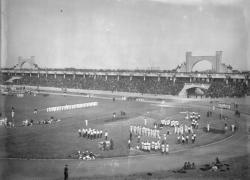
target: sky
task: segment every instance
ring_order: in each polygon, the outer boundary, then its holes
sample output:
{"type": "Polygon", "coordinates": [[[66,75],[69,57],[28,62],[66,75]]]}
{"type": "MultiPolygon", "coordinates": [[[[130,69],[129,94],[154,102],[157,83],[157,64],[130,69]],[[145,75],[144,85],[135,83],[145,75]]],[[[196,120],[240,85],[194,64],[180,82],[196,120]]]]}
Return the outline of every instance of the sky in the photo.
{"type": "Polygon", "coordinates": [[[250,29],[250,5],[247,0],[134,0],[13,0],[3,0],[6,4],[4,11],[5,40],[6,54],[1,60],[1,67],[11,67],[16,64],[18,56],[28,57],[35,56],[35,60],[39,67],[56,68],[72,67],[77,68],[112,69],[147,69],[151,67],[170,70],[185,62],[185,51],[192,51],[194,55],[215,55],[215,51],[223,51],[222,59],[223,63],[232,65],[234,69],[245,70],[250,70],[250,50],[249,46],[250,39],[248,33],[250,29]]]}

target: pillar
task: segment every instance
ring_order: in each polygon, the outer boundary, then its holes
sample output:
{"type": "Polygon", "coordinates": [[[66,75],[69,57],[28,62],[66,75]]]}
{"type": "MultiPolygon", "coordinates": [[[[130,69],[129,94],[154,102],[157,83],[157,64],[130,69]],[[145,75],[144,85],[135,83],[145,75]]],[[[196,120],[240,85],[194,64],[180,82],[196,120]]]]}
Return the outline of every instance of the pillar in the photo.
{"type": "Polygon", "coordinates": [[[186,72],[190,72],[191,70],[190,64],[191,62],[192,56],[192,52],[188,51],[187,53],[186,51],[186,72]]]}
{"type": "Polygon", "coordinates": [[[1,68],[3,64],[6,65],[7,59],[7,31],[8,33],[7,24],[7,0],[0,0],[1,14],[1,27],[0,25],[1,29],[0,42],[1,43],[0,47],[1,47],[0,52],[1,56],[0,54],[0,66],[1,68]]]}
{"type": "Polygon", "coordinates": [[[222,57],[222,51],[216,51],[216,64],[215,62],[216,66],[215,69],[218,74],[220,72],[220,68],[222,57]]]}

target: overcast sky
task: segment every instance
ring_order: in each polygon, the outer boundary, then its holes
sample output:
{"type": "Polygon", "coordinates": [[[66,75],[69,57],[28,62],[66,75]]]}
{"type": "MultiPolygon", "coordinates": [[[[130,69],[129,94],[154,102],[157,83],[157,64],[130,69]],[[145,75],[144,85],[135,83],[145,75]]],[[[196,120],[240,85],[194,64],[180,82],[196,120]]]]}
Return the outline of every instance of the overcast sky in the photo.
{"type": "Polygon", "coordinates": [[[236,69],[245,70],[250,70],[249,57],[249,16],[248,12],[249,8],[247,1],[241,0],[167,0],[7,0],[6,16],[7,40],[7,61],[2,61],[2,66],[12,66],[17,63],[17,57],[20,56],[26,57],[35,56],[36,63],[41,67],[50,67],[61,68],[65,67],[86,68],[120,68],[118,69],[158,67],[161,69],[172,69],[179,65],[185,61],[185,51],[192,51],[194,55],[215,55],[216,50],[223,50],[223,63],[230,64],[236,69]]]}

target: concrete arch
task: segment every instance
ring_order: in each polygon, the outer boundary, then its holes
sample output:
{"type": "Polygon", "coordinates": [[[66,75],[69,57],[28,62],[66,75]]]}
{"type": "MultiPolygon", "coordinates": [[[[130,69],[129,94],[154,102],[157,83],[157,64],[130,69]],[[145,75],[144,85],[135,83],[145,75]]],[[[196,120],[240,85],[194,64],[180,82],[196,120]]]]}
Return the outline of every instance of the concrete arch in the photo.
{"type": "Polygon", "coordinates": [[[212,71],[218,73],[220,72],[220,68],[222,56],[222,51],[216,51],[216,55],[214,56],[192,56],[192,52],[186,52],[186,72],[192,72],[192,70],[195,65],[196,64],[201,61],[205,60],[211,62],[212,66],[212,71]]]}
{"type": "Polygon", "coordinates": [[[191,69],[192,72],[199,71],[212,70],[213,68],[213,64],[211,63],[212,62],[205,59],[202,60],[198,61],[194,63],[191,69]],[[201,69],[200,65],[202,65],[206,67],[202,70],[196,70],[200,68],[201,69]]]}
{"type": "Polygon", "coordinates": [[[179,96],[183,97],[187,97],[187,90],[193,88],[208,89],[210,86],[210,84],[206,84],[194,83],[185,83],[185,84],[182,90],[180,91],[179,96]]]}
{"type": "Polygon", "coordinates": [[[24,64],[28,63],[32,68],[37,69],[38,67],[38,66],[35,62],[35,56],[31,56],[30,58],[24,58],[20,56],[18,58],[18,64],[13,67],[16,69],[22,69],[24,65],[24,64]]]}

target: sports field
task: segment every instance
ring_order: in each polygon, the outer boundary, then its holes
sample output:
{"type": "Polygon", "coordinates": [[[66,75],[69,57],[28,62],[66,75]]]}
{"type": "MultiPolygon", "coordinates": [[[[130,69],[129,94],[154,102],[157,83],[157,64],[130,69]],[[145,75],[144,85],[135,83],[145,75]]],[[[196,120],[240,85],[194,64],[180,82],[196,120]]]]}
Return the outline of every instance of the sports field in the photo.
{"type": "MultiPolygon", "coordinates": [[[[1,157],[28,158],[72,158],[72,154],[74,154],[78,151],[91,151],[101,157],[125,156],[130,155],[144,154],[145,152],[138,150],[128,150],[127,144],[129,137],[129,125],[144,125],[144,119],[147,118],[147,127],[153,128],[153,123],[160,123],[160,120],[165,119],[175,120],[188,125],[190,124],[189,120],[185,120],[185,112],[199,112],[201,116],[199,128],[194,130],[197,135],[197,141],[193,144],[182,145],[176,144],[177,138],[173,127],[164,127],[161,131],[161,135],[169,130],[170,134],[167,138],[171,151],[191,147],[212,142],[230,135],[231,131],[224,133],[220,131],[224,129],[225,122],[230,126],[231,123],[235,123],[235,119],[219,120],[218,112],[214,112],[213,116],[209,118],[206,117],[206,113],[209,107],[205,106],[196,106],[192,104],[169,99],[164,102],[158,101],[144,102],[115,100],[114,102],[111,98],[90,98],[75,96],[69,96],[42,94],[37,96],[27,95],[23,98],[19,98],[14,96],[1,96],[1,100],[5,103],[1,110],[10,120],[11,118],[10,113],[12,105],[15,109],[15,128],[7,128],[1,127],[0,136],[2,143],[0,148],[1,152],[1,157]],[[99,139],[91,140],[84,138],[78,136],[78,129],[85,128],[85,122],[86,118],[89,122],[87,128],[97,129],[108,132],[109,139],[112,138],[114,142],[114,150],[108,151],[102,151],[98,149],[98,142],[104,140],[104,137],[99,139]],[[53,112],[46,112],[45,108],[49,107],[91,102],[96,101],[99,103],[97,107],[93,107],[53,112]],[[38,124],[38,121],[51,118],[51,116],[62,121],[49,124],[38,124]],[[214,133],[207,133],[203,130],[206,125],[208,121],[212,129],[219,130],[214,133]],[[22,126],[22,121],[27,119],[34,119],[34,126],[22,126]],[[34,108],[38,108],[38,114],[33,114],[34,108]],[[120,115],[121,111],[127,112],[125,116],[120,115]],[[112,118],[114,111],[117,115],[115,119],[112,118]]],[[[137,144],[135,135],[131,144],[134,148],[137,144]]],[[[141,137],[146,140],[152,141],[155,138],[147,137],[141,137]]]]}
{"type": "MultiPolygon", "coordinates": [[[[233,124],[239,125],[241,118],[235,116],[233,111],[216,109],[212,110],[212,105],[217,105],[208,101],[185,101],[173,99],[166,99],[163,101],[160,99],[147,99],[144,101],[126,101],[117,99],[113,101],[111,96],[86,97],[80,96],[69,96],[49,94],[40,94],[35,96],[31,95],[27,95],[23,98],[19,98],[15,96],[0,96],[1,105],[0,109],[2,116],[6,116],[11,119],[11,106],[15,107],[15,128],[10,128],[0,127],[0,155],[3,164],[7,159],[14,162],[19,159],[31,159],[36,160],[47,159],[49,164],[54,158],[57,166],[59,159],[63,160],[62,165],[67,162],[71,164],[71,159],[75,159],[74,155],[78,151],[91,151],[97,155],[97,159],[92,162],[80,160],[75,160],[80,163],[75,167],[71,166],[77,169],[76,177],[82,176],[78,170],[83,164],[88,163],[93,169],[96,160],[97,166],[101,162],[101,158],[110,158],[111,165],[116,157],[135,157],[140,159],[147,156],[156,160],[151,154],[155,154],[157,158],[160,153],[155,151],[147,152],[141,151],[134,148],[137,144],[136,136],[133,133],[133,139],[131,144],[132,148],[128,150],[129,129],[131,125],[139,125],[144,126],[144,119],[147,118],[147,127],[153,128],[153,123],[158,123],[163,119],[167,119],[179,121],[182,124],[190,125],[190,121],[185,119],[186,112],[198,112],[201,116],[198,129],[193,130],[197,135],[197,140],[194,144],[190,143],[183,145],[177,143],[177,136],[174,132],[174,128],[169,126],[165,127],[161,130],[161,135],[169,130],[170,134],[167,137],[167,141],[170,147],[170,159],[172,153],[179,153],[179,158],[184,159],[188,157],[184,154],[178,152],[187,151],[194,151],[199,153],[198,147],[206,147],[210,144],[216,143],[235,134],[230,129],[230,125],[233,124]],[[109,133],[109,139],[112,138],[114,142],[114,150],[103,151],[98,148],[98,142],[103,141],[104,137],[98,139],[92,140],[78,136],[78,128],[84,128],[86,118],[88,121],[88,128],[95,128],[109,133]],[[53,112],[46,112],[46,107],[58,106],[90,102],[99,102],[98,106],[86,108],[53,112]],[[38,124],[37,122],[51,117],[62,120],[49,124],[38,124]],[[34,119],[34,126],[22,126],[22,121],[28,119],[34,119]],[[209,121],[211,132],[207,133],[204,129],[209,121]],[[206,116],[208,110],[214,111],[211,118],[206,116]],[[219,112],[228,118],[219,120],[219,112]],[[229,130],[224,133],[224,126],[226,122],[229,127],[229,130]],[[32,113],[36,107],[38,110],[38,114],[32,113]],[[127,112],[125,116],[120,115],[121,111],[127,112]],[[117,114],[117,118],[112,118],[114,111],[117,114]]],[[[149,137],[142,137],[141,141],[147,140],[151,141],[156,139],[149,137]]],[[[152,170],[160,171],[166,168],[155,166],[152,170]]],[[[241,109],[246,110],[248,106],[240,106],[241,109]]],[[[104,172],[98,172],[104,175],[109,175],[104,172]]],[[[58,175],[50,175],[53,177],[61,177],[58,175]]],[[[96,171],[86,173],[90,175],[96,171]]],[[[34,177],[43,177],[42,174],[34,177]]],[[[147,162],[148,159],[144,158],[143,161],[147,162]]],[[[139,172],[143,172],[141,166],[139,172]]],[[[40,168],[45,166],[39,164],[40,168]]],[[[108,159],[103,160],[107,163],[108,159]]],[[[117,171],[118,175],[122,172],[117,171]]],[[[148,169],[145,165],[145,171],[148,169]]],[[[174,166],[177,162],[172,164],[174,166]]]]}

